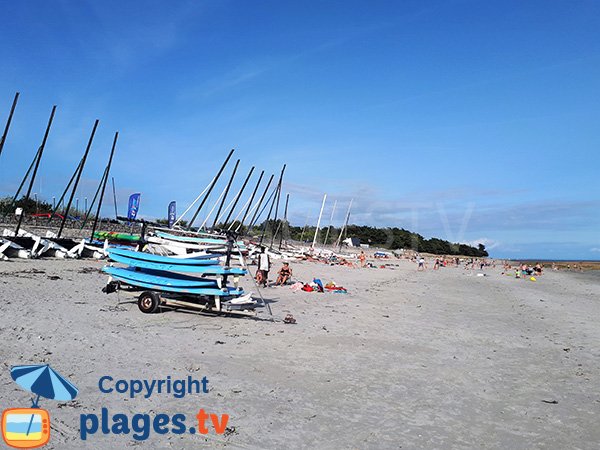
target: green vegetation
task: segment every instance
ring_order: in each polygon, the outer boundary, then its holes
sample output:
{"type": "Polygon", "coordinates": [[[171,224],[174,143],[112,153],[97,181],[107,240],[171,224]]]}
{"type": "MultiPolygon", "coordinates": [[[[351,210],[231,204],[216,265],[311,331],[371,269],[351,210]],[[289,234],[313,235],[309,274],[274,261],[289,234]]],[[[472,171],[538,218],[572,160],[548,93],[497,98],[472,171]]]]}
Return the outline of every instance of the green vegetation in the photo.
{"type": "MultiPolygon", "coordinates": [[[[344,238],[349,237],[360,239],[361,243],[390,250],[404,249],[440,255],[460,255],[478,257],[485,257],[489,256],[482,243],[475,247],[466,244],[452,243],[448,241],[436,238],[426,239],[419,234],[400,228],[379,228],[367,226],[349,225],[344,234],[344,238]]],[[[293,240],[312,242],[316,227],[306,227],[284,226],[285,234],[293,240]]],[[[341,229],[332,227],[327,240],[327,244],[334,244],[338,237],[341,229]]],[[[270,220],[266,235],[270,237],[270,233],[279,226],[279,221],[270,220]]],[[[318,242],[323,243],[327,233],[327,228],[319,230],[318,242]]],[[[263,223],[259,227],[262,231],[263,223]]],[[[255,228],[253,235],[257,233],[255,228]]]]}
{"type": "MultiPolygon", "coordinates": [[[[349,237],[360,239],[361,243],[390,250],[405,249],[440,255],[460,255],[476,257],[485,257],[489,256],[483,244],[473,247],[466,244],[451,243],[445,240],[434,238],[426,239],[420,234],[396,227],[390,228],[379,228],[367,226],[349,225],[344,234],[344,238],[349,237]]],[[[279,220],[269,220],[265,235],[269,242],[274,231],[278,229],[278,237],[282,227],[285,238],[299,241],[312,242],[316,227],[299,227],[291,226],[279,220]]],[[[16,206],[12,206],[12,197],[0,198],[0,215],[13,215],[16,207],[22,207],[26,214],[43,213],[51,213],[52,205],[42,200],[30,199],[26,202],[23,198],[16,202],[16,206]]],[[[327,238],[327,244],[335,244],[341,230],[340,228],[332,227],[327,238]]],[[[250,230],[241,230],[254,236],[260,236],[265,225],[264,222],[250,230]]],[[[319,231],[318,241],[321,245],[324,241],[327,233],[327,227],[319,231]]],[[[168,225],[168,219],[158,219],[157,223],[168,225]]],[[[186,226],[187,222],[183,221],[181,225],[186,226]]]]}
{"type": "Polygon", "coordinates": [[[24,198],[18,199],[13,206],[13,197],[0,198],[0,215],[9,215],[14,214],[16,208],[21,207],[26,214],[44,213],[48,213],[52,212],[52,205],[42,200],[34,201],[36,200],[31,198],[27,200],[24,198]]]}
{"type": "MultiPolygon", "coordinates": [[[[160,218],[162,219],[156,219],[156,223],[165,227],[168,227],[169,220],[164,218],[160,218]]],[[[186,228],[188,224],[188,221],[186,220],[180,220],[178,224],[178,226],[180,226],[184,228],[186,228]]]]}
{"type": "MultiPolygon", "coordinates": [[[[53,207],[50,203],[42,199],[29,198],[27,201],[24,196],[18,200],[13,204],[13,197],[4,197],[0,199],[0,216],[14,216],[16,208],[22,208],[26,217],[36,214],[47,214],[52,213],[53,207]]],[[[77,210],[74,203],[71,207],[69,217],[84,217],[87,212],[82,209],[77,210]]],[[[64,214],[64,202],[56,213],[60,215],[64,214]]],[[[90,214],[91,219],[95,218],[95,214],[90,214]]]]}

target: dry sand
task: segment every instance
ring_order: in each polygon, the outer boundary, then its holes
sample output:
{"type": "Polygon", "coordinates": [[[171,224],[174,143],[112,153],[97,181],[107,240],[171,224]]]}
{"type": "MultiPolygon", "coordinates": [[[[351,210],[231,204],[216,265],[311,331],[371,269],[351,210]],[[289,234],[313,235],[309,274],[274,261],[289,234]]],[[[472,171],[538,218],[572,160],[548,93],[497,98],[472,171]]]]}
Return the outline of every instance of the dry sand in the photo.
{"type": "Polygon", "coordinates": [[[303,280],[334,280],[350,289],[349,295],[291,292],[289,288],[270,288],[263,291],[278,318],[293,313],[297,324],[169,312],[144,316],[134,303],[118,303],[118,295],[100,292],[107,278],[97,271],[104,263],[88,261],[37,260],[0,262],[0,404],[3,408],[28,406],[29,396],[10,379],[10,365],[49,363],[81,389],[76,400],[68,403],[40,402],[51,414],[52,438],[47,448],[61,449],[176,448],[393,448],[596,449],[600,444],[600,325],[600,278],[587,275],[548,272],[536,283],[501,275],[499,269],[488,269],[484,278],[455,267],[417,273],[413,264],[402,260],[396,269],[353,269],[313,263],[293,263],[294,275],[303,280]],[[199,409],[230,416],[226,435],[157,435],[154,431],[146,442],[135,442],[131,436],[94,434],[84,443],[79,436],[79,414],[98,413],[103,406],[114,413],[188,414],[188,420],[199,409]],[[118,379],[208,377],[210,393],[177,399],[165,394],[130,400],[119,394],[100,394],[97,381],[105,374],[118,379]]]}

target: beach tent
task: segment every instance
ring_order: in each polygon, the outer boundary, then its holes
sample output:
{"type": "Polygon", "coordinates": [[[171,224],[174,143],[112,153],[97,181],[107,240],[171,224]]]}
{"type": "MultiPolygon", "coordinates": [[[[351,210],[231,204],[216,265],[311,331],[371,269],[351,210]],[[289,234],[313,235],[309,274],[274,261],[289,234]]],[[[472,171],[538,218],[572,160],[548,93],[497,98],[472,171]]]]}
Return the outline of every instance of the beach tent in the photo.
{"type": "Polygon", "coordinates": [[[349,237],[342,241],[342,242],[350,247],[359,247],[361,246],[361,242],[359,238],[355,238],[349,237]]]}

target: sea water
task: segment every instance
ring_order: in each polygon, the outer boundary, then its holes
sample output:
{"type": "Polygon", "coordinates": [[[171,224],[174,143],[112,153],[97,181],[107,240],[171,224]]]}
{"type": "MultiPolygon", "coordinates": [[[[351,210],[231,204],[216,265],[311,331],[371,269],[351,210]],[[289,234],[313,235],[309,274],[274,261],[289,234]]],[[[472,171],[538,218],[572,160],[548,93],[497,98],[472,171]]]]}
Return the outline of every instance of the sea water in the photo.
{"type": "Polygon", "coordinates": [[[42,417],[38,414],[7,414],[5,425],[5,434],[7,439],[12,440],[38,440],[41,438],[42,428],[42,417]],[[29,430],[29,434],[27,434],[28,428],[29,430]]]}

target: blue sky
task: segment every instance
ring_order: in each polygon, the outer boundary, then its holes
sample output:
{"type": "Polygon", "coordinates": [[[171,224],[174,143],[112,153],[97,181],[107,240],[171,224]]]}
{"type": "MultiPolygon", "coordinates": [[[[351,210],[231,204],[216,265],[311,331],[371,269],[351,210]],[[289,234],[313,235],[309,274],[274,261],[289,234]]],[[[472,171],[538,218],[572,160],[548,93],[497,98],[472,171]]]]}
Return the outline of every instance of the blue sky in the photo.
{"type": "MultiPolygon", "coordinates": [[[[39,144],[52,104],[59,106],[34,191],[47,198],[59,195],[81,156],[96,117],[100,123],[78,197],[91,197],[105,164],[115,130],[121,132],[113,169],[122,213],[129,193],[142,192],[141,215],[165,218],[168,201],[177,200],[179,212],[204,188],[232,147],[241,161],[237,186],[252,165],[275,174],[288,163],[283,192],[290,192],[290,217],[294,224],[315,223],[324,192],[329,198],[324,215],[328,223],[334,199],[339,202],[334,224],[341,224],[350,198],[355,199],[351,222],[379,226],[397,226],[453,241],[485,243],[493,256],[600,259],[600,126],[600,3],[594,0],[556,1],[483,1],[259,2],[198,0],[173,2],[57,1],[4,2],[1,32],[0,120],[3,127],[15,90],[22,93],[0,164],[0,195],[13,193],[39,144]]],[[[113,207],[109,197],[103,211],[109,215],[113,207]]]]}

